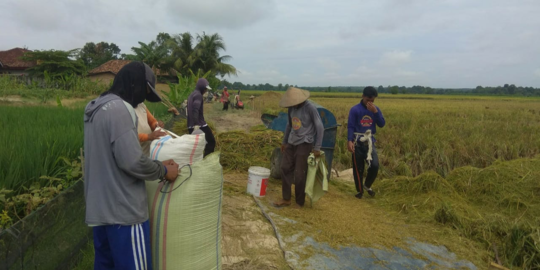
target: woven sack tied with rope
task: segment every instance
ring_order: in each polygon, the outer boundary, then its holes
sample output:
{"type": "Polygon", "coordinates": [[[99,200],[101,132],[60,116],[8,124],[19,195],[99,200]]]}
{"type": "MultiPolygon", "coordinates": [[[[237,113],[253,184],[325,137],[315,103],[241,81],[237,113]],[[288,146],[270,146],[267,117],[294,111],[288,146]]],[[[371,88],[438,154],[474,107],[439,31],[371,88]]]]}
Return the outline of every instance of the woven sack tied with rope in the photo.
{"type": "Polygon", "coordinates": [[[221,269],[221,218],[223,187],[223,179],[222,168],[219,161],[219,152],[212,153],[203,159],[204,142],[204,134],[198,135],[187,135],[177,138],[178,141],[173,144],[164,144],[171,139],[164,141],[161,150],[157,149],[159,143],[163,138],[156,142],[156,156],[158,160],[174,159],[182,168],[178,178],[172,183],[165,181],[147,181],[146,186],[149,206],[153,269],[165,270],[170,269],[221,269]],[[166,148],[168,147],[176,149],[176,151],[166,148]],[[202,140],[203,144],[195,143],[202,140]]]}

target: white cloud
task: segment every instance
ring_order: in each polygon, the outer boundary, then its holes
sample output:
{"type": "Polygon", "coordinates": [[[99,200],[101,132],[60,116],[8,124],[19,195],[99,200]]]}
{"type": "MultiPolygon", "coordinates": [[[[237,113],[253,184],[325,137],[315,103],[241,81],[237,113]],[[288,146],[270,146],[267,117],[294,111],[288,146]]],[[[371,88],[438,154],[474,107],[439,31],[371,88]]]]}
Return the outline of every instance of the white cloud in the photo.
{"type": "Polygon", "coordinates": [[[140,41],[147,43],[154,39],[159,32],[174,34],[189,32],[195,36],[202,33],[218,33],[223,37],[227,49],[224,53],[234,57],[229,63],[240,69],[240,75],[226,80],[247,83],[289,83],[307,86],[350,85],[423,85],[435,87],[474,87],[478,85],[500,85],[507,83],[540,87],[540,45],[540,33],[537,29],[540,22],[538,0],[522,0],[518,2],[503,0],[478,1],[456,0],[433,1],[427,0],[336,1],[322,0],[298,0],[294,1],[274,0],[211,0],[203,1],[181,0],[95,0],[91,1],[73,0],[56,0],[45,3],[41,0],[0,0],[0,10],[5,11],[0,18],[0,50],[26,46],[31,49],[56,49],[65,50],[82,47],[86,42],[114,42],[126,53],[140,41]]]}
{"type": "Polygon", "coordinates": [[[19,1],[10,2],[11,15],[12,19],[16,20],[26,27],[42,31],[50,31],[58,29],[64,24],[67,17],[67,11],[60,5],[51,4],[45,1],[23,0],[19,1]]]}
{"type": "Polygon", "coordinates": [[[248,71],[243,69],[237,68],[237,70],[238,74],[242,74],[240,75],[248,77],[253,75],[252,73],[248,71]]]}
{"type": "Polygon", "coordinates": [[[401,69],[396,72],[397,77],[398,76],[407,77],[415,77],[421,74],[418,72],[407,70],[403,70],[401,69]]]}
{"type": "Polygon", "coordinates": [[[394,51],[385,52],[382,56],[379,62],[381,65],[390,66],[396,66],[409,62],[411,59],[412,52],[411,50],[407,51],[394,50],[394,51]]]}
{"type": "Polygon", "coordinates": [[[239,77],[241,78],[227,78],[227,80],[232,81],[240,81],[246,84],[263,84],[268,83],[277,85],[279,83],[289,83],[290,77],[282,73],[274,67],[261,67],[256,70],[251,72],[247,71],[244,69],[239,69],[240,72],[239,77]]]}
{"type": "Polygon", "coordinates": [[[236,29],[249,26],[268,17],[275,9],[275,4],[274,0],[224,0],[204,1],[182,0],[168,0],[168,13],[176,20],[182,22],[192,22],[202,26],[210,26],[218,28],[227,28],[236,29]]]}
{"type": "Polygon", "coordinates": [[[337,61],[331,58],[321,58],[317,60],[319,64],[323,69],[330,71],[336,71],[341,69],[341,64],[337,61]]]}

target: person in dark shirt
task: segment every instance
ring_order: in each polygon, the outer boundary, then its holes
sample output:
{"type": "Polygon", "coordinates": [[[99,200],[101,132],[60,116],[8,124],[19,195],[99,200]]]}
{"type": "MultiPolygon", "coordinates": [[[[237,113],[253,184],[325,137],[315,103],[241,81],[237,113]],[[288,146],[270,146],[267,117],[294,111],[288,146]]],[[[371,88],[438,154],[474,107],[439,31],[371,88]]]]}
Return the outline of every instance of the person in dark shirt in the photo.
{"type": "Polygon", "coordinates": [[[376,126],[383,128],[385,124],[385,120],[381,111],[377,106],[373,104],[378,94],[376,89],[371,86],[367,86],[363,91],[362,99],[360,103],[352,107],[349,113],[348,124],[348,149],[352,154],[354,180],[357,191],[356,197],[361,199],[365,188],[372,197],[376,195],[371,187],[377,176],[379,168],[379,162],[375,144],[376,141],[374,136],[376,132],[376,126]],[[366,161],[369,167],[365,183],[363,183],[363,176],[365,165],[366,161]]]}
{"type": "Polygon", "coordinates": [[[205,139],[207,143],[204,150],[204,156],[214,152],[216,142],[214,137],[212,131],[205,121],[203,110],[204,106],[203,95],[207,90],[211,90],[209,83],[206,79],[200,78],[196,85],[196,89],[192,92],[188,98],[187,112],[188,114],[187,119],[187,123],[189,134],[192,134],[194,131],[199,129],[205,133],[205,139]]]}

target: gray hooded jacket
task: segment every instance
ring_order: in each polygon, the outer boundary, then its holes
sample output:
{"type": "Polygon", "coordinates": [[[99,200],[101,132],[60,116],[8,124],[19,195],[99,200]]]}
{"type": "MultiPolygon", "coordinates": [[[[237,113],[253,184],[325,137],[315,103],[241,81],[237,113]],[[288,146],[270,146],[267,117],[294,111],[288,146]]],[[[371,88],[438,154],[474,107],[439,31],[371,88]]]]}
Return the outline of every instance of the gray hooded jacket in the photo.
{"type": "Polygon", "coordinates": [[[188,98],[187,113],[188,111],[187,122],[188,128],[192,128],[197,125],[201,127],[205,126],[207,123],[205,122],[203,108],[204,108],[203,95],[206,92],[208,83],[207,79],[202,78],[197,81],[195,90],[192,92],[188,98]]]}
{"type": "Polygon", "coordinates": [[[165,170],[161,162],[151,160],[143,153],[138,140],[136,124],[136,116],[131,106],[113,93],[99,97],[86,105],[84,120],[84,151],[85,155],[84,170],[86,209],[86,223],[90,225],[109,225],[113,224],[126,225],[141,223],[149,220],[147,198],[144,179],[155,180],[164,176],[165,170]]]}

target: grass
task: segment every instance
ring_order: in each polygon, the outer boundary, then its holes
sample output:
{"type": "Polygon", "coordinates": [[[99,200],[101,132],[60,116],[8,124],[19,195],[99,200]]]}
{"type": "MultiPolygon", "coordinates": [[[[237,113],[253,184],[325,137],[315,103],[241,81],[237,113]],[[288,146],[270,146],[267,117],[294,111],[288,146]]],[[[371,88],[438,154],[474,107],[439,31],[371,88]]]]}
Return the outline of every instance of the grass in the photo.
{"type": "MultiPolygon", "coordinates": [[[[540,153],[540,137],[534,135],[540,133],[540,114],[538,110],[540,103],[528,100],[503,101],[499,100],[468,100],[460,101],[444,99],[438,99],[427,102],[423,100],[404,100],[378,99],[376,102],[386,119],[386,127],[377,129],[376,135],[383,175],[387,177],[398,175],[418,175],[431,169],[444,177],[452,170],[461,166],[487,167],[497,160],[509,160],[526,157],[533,157],[540,153]]],[[[349,109],[358,103],[360,99],[313,98],[316,102],[333,112],[339,124],[335,155],[335,167],[339,169],[351,167],[350,155],[346,149],[347,126],[349,109]]]]}
{"type": "Polygon", "coordinates": [[[69,81],[59,81],[35,80],[28,84],[18,78],[11,76],[0,76],[0,97],[3,97],[17,95],[25,99],[37,99],[44,103],[58,97],[61,98],[84,98],[92,95],[96,95],[101,93],[108,89],[109,85],[99,83],[88,78],[76,77],[71,78],[69,81]]]}
{"type": "Polygon", "coordinates": [[[59,158],[64,157],[74,160],[80,153],[79,149],[83,146],[83,110],[53,107],[24,107],[0,106],[0,124],[1,128],[0,133],[0,166],[0,188],[19,190],[24,186],[28,187],[31,183],[39,181],[40,176],[51,176],[55,177],[60,174],[64,164],[59,158]]]}
{"type": "MultiPolygon", "coordinates": [[[[525,100],[536,101],[540,101],[540,97],[532,97],[510,96],[497,96],[475,95],[439,95],[417,94],[398,94],[396,95],[383,93],[385,94],[379,94],[379,99],[410,99],[433,100],[499,100],[510,101],[515,100],[520,101],[525,100]]],[[[313,98],[360,98],[362,94],[360,93],[332,92],[310,92],[310,96],[313,98]]],[[[286,91],[269,91],[247,90],[241,90],[241,95],[245,100],[245,97],[249,98],[249,96],[253,95],[257,97],[269,92],[272,92],[282,94],[286,91]]]]}
{"type": "MultiPolygon", "coordinates": [[[[3,128],[0,131],[0,168],[0,189],[20,190],[23,186],[27,187],[33,183],[39,181],[40,176],[47,176],[56,177],[60,174],[64,164],[60,158],[65,157],[71,160],[77,158],[80,154],[79,149],[83,147],[83,121],[84,107],[88,101],[80,101],[68,107],[44,106],[0,106],[0,124],[3,128]]],[[[171,117],[165,106],[159,103],[146,103],[149,110],[158,119],[165,122],[171,117]]]]}
{"type": "Polygon", "coordinates": [[[81,251],[81,259],[77,265],[72,269],[74,270],[89,270],[94,269],[94,264],[95,252],[94,248],[93,241],[94,240],[90,239],[86,247],[82,250],[81,251]]]}
{"type": "MultiPolygon", "coordinates": [[[[418,99],[388,99],[381,97],[376,102],[386,119],[386,127],[377,129],[377,145],[383,176],[390,177],[398,175],[414,176],[432,170],[445,177],[453,169],[464,166],[487,167],[497,160],[509,160],[534,156],[540,153],[540,137],[536,136],[540,131],[540,100],[526,98],[507,100],[490,97],[477,97],[478,99],[455,100],[456,96],[431,96],[437,98],[429,101],[418,99]]],[[[360,98],[331,98],[315,96],[311,99],[333,112],[339,125],[333,167],[340,170],[352,167],[350,154],[347,150],[347,127],[349,109],[360,102],[360,98]]],[[[263,96],[257,97],[253,103],[256,110],[265,113],[276,114],[282,110],[278,105],[280,94],[273,92],[263,92],[263,96]]]]}
{"type": "Polygon", "coordinates": [[[166,122],[172,118],[172,114],[168,112],[168,108],[161,103],[157,103],[145,102],[146,105],[148,109],[151,113],[156,119],[161,121],[166,122]]]}

